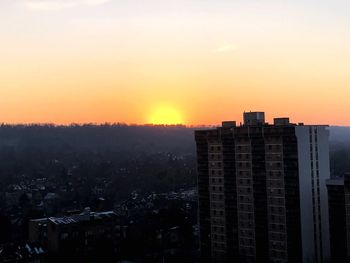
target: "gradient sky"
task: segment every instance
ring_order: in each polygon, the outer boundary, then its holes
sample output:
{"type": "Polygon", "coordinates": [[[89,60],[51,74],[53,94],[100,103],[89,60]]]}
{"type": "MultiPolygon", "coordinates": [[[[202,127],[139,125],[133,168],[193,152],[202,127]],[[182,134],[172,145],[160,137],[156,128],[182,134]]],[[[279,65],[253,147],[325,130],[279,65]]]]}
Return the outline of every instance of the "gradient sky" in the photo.
{"type": "Polygon", "coordinates": [[[39,0],[0,0],[0,122],[15,123],[45,122],[56,123],[109,122],[146,123],[152,121],[155,113],[166,109],[181,116],[182,121],[187,124],[216,124],[223,120],[235,119],[240,121],[243,110],[265,110],[269,121],[272,117],[289,116],[295,122],[350,125],[350,0],[286,0],[280,1],[246,0],[39,0]]]}

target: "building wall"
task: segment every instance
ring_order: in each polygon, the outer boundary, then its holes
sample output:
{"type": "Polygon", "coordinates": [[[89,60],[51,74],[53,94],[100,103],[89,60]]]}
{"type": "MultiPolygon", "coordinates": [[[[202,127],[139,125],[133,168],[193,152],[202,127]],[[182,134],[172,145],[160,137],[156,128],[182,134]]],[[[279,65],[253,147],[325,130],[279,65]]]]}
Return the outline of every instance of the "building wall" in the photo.
{"type": "Polygon", "coordinates": [[[267,182],[268,212],[269,224],[269,256],[272,262],[287,262],[288,260],[287,232],[286,217],[286,198],[285,189],[283,153],[283,136],[270,136],[265,139],[266,162],[267,182]]]}
{"type": "Polygon", "coordinates": [[[298,144],[299,185],[300,193],[300,207],[302,235],[303,262],[327,262],[330,258],[329,229],[328,204],[328,197],[326,184],[326,180],[330,178],[329,161],[328,130],[323,126],[299,126],[295,127],[298,144]]]}
{"type": "Polygon", "coordinates": [[[48,221],[47,217],[42,219],[30,220],[28,224],[28,232],[29,242],[33,243],[38,242],[45,246],[48,244],[46,244],[47,238],[47,225],[48,221]]]}
{"type": "Polygon", "coordinates": [[[237,128],[235,132],[236,171],[237,199],[238,236],[238,243],[239,257],[241,262],[256,261],[256,233],[255,229],[256,225],[255,221],[254,198],[253,172],[252,169],[252,145],[249,136],[249,127],[237,128]]]}
{"type": "Polygon", "coordinates": [[[236,166],[235,143],[234,139],[232,135],[232,129],[221,129],[221,137],[223,157],[224,177],[224,184],[225,206],[226,236],[227,248],[227,261],[231,262],[237,259],[238,255],[238,243],[237,208],[237,196],[236,173],[236,166]]]}
{"type": "Polygon", "coordinates": [[[287,262],[302,262],[302,250],[301,233],[300,202],[299,179],[298,156],[298,145],[294,127],[284,127],[282,136],[283,144],[283,176],[285,196],[284,194],[286,210],[285,212],[286,220],[287,250],[288,258],[287,262]]]}
{"type": "Polygon", "coordinates": [[[328,184],[329,210],[330,239],[331,257],[331,262],[341,262],[339,263],[347,262],[347,240],[346,209],[345,192],[344,185],[344,181],[339,179],[339,183],[335,184],[328,184]]]}
{"type": "Polygon", "coordinates": [[[196,131],[195,136],[197,147],[197,174],[198,196],[198,213],[199,227],[200,243],[201,257],[203,262],[210,262],[211,254],[211,232],[210,215],[209,182],[209,173],[208,150],[208,133],[213,131],[196,131]]]}
{"type": "Polygon", "coordinates": [[[213,261],[217,261],[221,262],[225,261],[226,257],[227,246],[226,227],[226,212],[225,205],[224,182],[224,175],[222,145],[220,141],[214,140],[216,141],[210,141],[208,145],[209,173],[209,183],[210,205],[210,215],[211,233],[212,241],[211,245],[212,257],[213,261]]]}
{"type": "MultiPolygon", "coordinates": [[[[314,155],[314,165],[316,162],[316,170],[318,167],[319,177],[316,179],[319,180],[320,198],[321,216],[321,220],[322,224],[320,230],[322,234],[322,260],[326,262],[330,260],[330,243],[329,222],[329,218],[328,195],[326,182],[330,177],[330,167],[329,144],[329,131],[327,127],[323,126],[314,126],[314,148],[316,153],[314,155]],[[316,151],[318,147],[318,152],[316,151]]],[[[317,175],[317,169],[316,171],[316,177],[317,175]]]]}

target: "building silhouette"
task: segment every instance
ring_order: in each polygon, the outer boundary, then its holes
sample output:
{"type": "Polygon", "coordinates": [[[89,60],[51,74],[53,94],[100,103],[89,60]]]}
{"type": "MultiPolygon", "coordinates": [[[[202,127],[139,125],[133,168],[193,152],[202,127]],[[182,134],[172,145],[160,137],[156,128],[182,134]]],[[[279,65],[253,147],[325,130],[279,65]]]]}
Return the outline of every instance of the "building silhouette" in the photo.
{"type": "Polygon", "coordinates": [[[209,130],[199,130],[195,132],[197,148],[198,188],[199,208],[200,240],[202,259],[211,262],[230,262],[237,259],[242,262],[327,262],[330,258],[328,202],[326,180],[330,178],[329,159],[328,127],[324,125],[291,124],[288,118],[275,118],[273,124],[266,123],[264,112],[246,112],[244,116],[244,124],[238,125],[232,121],[222,123],[221,127],[209,130]]]}
{"type": "Polygon", "coordinates": [[[82,261],[88,259],[92,261],[96,261],[96,256],[100,262],[115,262],[112,258],[108,261],[102,257],[108,258],[114,256],[119,248],[118,242],[121,234],[120,227],[120,218],[114,211],[98,212],[91,212],[89,208],[85,208],[83,212],[79,214],[74,214],[62,217],[53,217],[29,220],[29,241],[32,243],[39,243],[47,252],[48,262],[60,262],[68,260],[75,262],[78,258],[82,261]]]}
{"type": "Polygon", "coordinates": [[[327,184],[329,200],[329,216],[330,234],[331,252],[331,256],[332,262],[340,262],[338,263],[350,262],[350,173],[346,173],[343,178],[336,178],[327,180],[327,184]]]}

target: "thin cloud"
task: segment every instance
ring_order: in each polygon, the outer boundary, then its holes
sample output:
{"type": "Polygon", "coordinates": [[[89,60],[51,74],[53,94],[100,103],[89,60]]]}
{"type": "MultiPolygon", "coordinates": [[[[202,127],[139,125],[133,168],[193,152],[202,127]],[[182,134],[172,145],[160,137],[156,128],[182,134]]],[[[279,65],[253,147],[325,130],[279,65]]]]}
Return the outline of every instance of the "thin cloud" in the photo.
{"type": "Polygon", "coordinates": [[[27,8],[34,10],[58,10],[76,7],[81,6],[97,6],[108,2],[112,0],[23,0],[22,5],[27,8]]]}
{"type": "Polygon", "coordinates": [[[233,44],[225,44],[220,46],[215,49],[214,50],[215,53],[224,53],[231,52],[237,50],[237,45],[233,44]]]}

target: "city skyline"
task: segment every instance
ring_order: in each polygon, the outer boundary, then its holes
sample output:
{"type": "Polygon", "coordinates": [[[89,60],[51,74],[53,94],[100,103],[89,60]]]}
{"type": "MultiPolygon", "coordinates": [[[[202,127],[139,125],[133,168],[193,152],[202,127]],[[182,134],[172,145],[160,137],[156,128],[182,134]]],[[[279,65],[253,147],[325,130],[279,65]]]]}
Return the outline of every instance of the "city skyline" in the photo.
{"type": "Polygon", "coordinates": [[[169,124],[179,122],[189,125],[215,125],[224,120],[240,120],[241,111],[254,111],[264,109],[271,114],[266,119],[271,122],[272,117],[290,116],[292,122],[323,123],[334,125],[350,125],[348,118],[350,111],[347,100],[350,94],[348,62],[350,57],[349,2],[341,0],[330,1],[245,1],[181,0],[176,2],[153,0],[145,2],[135,1],[95,0],[5,0],[0,2],[0,35],[1,43],[0,58],[0,121],[7,123],[54,123],[58,124],[119,122],[143,124],[152,122],[169,124]]]}

